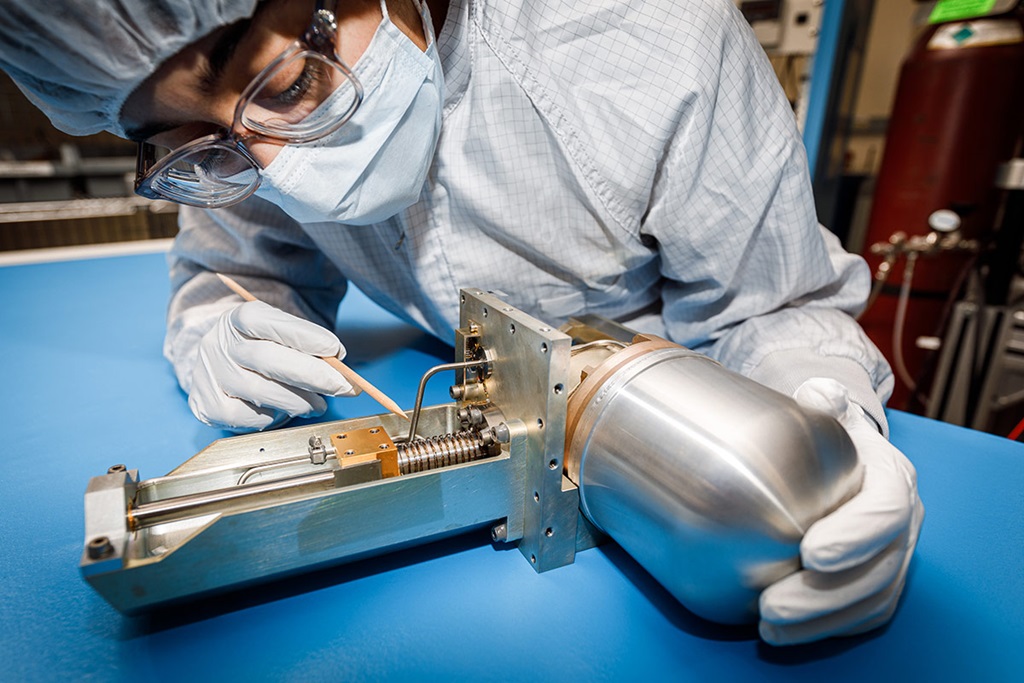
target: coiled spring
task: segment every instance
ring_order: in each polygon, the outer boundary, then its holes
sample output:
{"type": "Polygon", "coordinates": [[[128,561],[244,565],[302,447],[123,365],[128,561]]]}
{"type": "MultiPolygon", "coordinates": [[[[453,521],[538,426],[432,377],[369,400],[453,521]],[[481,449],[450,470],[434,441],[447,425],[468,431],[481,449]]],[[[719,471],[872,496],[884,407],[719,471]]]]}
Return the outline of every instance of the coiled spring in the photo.
{"type": "Polygon", "coordinates": [[[470,462],[490,455],[490,449],[483,439],[474,431],[461,431],[455,433],[419,439],[406,443],[397,443],[399,469],[403,475],[418,472],[426,471],[448,466],[470,462]]]}

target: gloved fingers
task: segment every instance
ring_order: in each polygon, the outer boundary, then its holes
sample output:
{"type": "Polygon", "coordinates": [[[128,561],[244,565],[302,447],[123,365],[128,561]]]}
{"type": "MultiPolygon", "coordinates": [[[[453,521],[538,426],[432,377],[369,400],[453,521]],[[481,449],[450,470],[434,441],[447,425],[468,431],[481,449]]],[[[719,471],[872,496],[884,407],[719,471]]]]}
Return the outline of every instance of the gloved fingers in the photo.
{"type": "Polygon", "coordinates": [[[913,518],[905,535],[895,541],[883,552],[862,567],[835,573],[828,573],[804,570],[783,579],[763,591],[760,600],[761,623],[759,627],[763,639],[772,644],[781,645],[807,642],[837,635],[853,635],[865,632],[883,624],[891,618],[905,583],[907,571],[915,549],[924,515],[923,505],[919,501],[914,508],[913,518]]]}
{"type": "Polygon", "coordinates": [[[878,553],[910,525],[915,506],[919,504],[915,489],[909,486],[904,473],[866,463],[862,489],[852,499],[810,526],[801,543],[801,558],[805,568],[828,572],[842,571],[861,564],[878,553]]]}
{"type": "Polygon", "coordinates": [[[885,551],[861,566],[839,572],[829,573],[805,569],[782,579],[766,588],[760,596],[759,605],[762,621],[778,626],[811,622],[822,619],[831,614],[845,612],[875,596],[884,595],[893,585],[902,581],[912,546],[908,534],[893,542],[885,551]]]}
{"type": "Polygon", "coordinates": [[[221,357],[221,348],[214,342],[209,343],[204,339],[200,346],[198,359],[193,374],[189,402],[194,414],[204,423],[236,429],[264,429],[281,423],[293,416],[321,415],[326,409],[326,402],[319,394],[287,386],[229,362],[221,357]]]}
{"type": "Polygon", "coordinates": [[[247,338],[268,340],[314,356],[334,356],[340,359],[345,357],[345,349],[336,336],[322,326],[295,316],[262,302],[252,301],[240,305],[229,312],[229,320],[232,327],[247,338]]]}
{"type": "Polygon", "coordinates": [[[809,527],[801,543],[801,559],[805,569],[766,588],[760,598],[761,619],[760,632],[766,642],[778,645],[813,641],[835,635],[850,635],[867,631],[888,621],[896,607],[923,520],[923,507],[917,495],[916,472],[908,459],[886,440],[866,416],[862,408],[849,400],[849,391],[834,379],[817,378],[806,381],[793,395],[800,404],[823,412],[837,419],[847,431],[865,473],[860,491],[850,500],[809,527]]]}
{"type": "MultiPolygon", "coordinates": [[[[802,574],[812,575],[819,572],[804,570],[769,587],[761,596],[761,622],[758,629],[764,641],[773,645],[790,645],[810,642],[836,636],[852,636],[878,628],[889,621],[896,609],[906,581],[906,575],[917,539],[911,535],[906,543],[893,548],[893,553],[886,553],[899,564],[894,578],[879,591],[867,594],[861,599],[827,605],[827,596],[822,593],[808,601],[819,603],[816,609],[798,613],[795,609],[777,608],[781,604],[794,604],[794,591],[782,584],[789,582],[801,585],[805,581],[797,578],[802,574]],[[766,594],[778,585],[783,585],[780,591],[774,594],[766,594]],[[779,600],[792,602],[775,602],[779,600]]],[[[849,598],[854,598],[853,586],[848,586],[839,591],[849,598]]],[[[812,585],[818,579],[810,579],[812,585]]]]}
{"type": "Polygon", "coordinates": [[[231,351],[232,359],[241,367],[275,381],[318,394],[337,396],[350,396],[356,393],[351,385],[341,374],[322,359],[272,341],[248,339],[234,344],[231,351]]]}
{"type": "Polygon", "coordinates": [[[762,639],[769,644],[779,646],[807,643],[835,636],[851,636],[863,633],[878,627],[889,621],[895,611],[904,583],[903,578],[883,592],[870,597],[844,610],[834,612],[806,622],[780,623],[764,620],[759,623],[759,632],[762,639]]]}
{"type": "Polygon", "coordinates": [[[793,398],[804,407],[820,411],[842,422],[851,408],[848,389],[835,379],[819,377],[809,379],[799,386],[793,394],[793,398]]]}
{"type": "Polygon", "coordinates": [[[256,389],[245,389],[248,370],[283,384],[319,394],[340,396],[356,394],[349,382],[339,373],[320,358],[310,354],[319,351],[335,351],[334,356],[344,356],[344,350],[334,335],[320,327],[258,302],[248,302],[227,313],[227,324],[220,326],[215,342],[213,338],[204,338],[203,345],[211,359],[223,354],[224,362],[210,364],[218,367],[222,385],[226,385],[230,376],[234,375],[233,391],[238,397],[251,400],[257,398],[273,400],[255,393],[256,389]],[[304,329],[324,344],[305,344],[306,350],[299,350],[288,344],[299,344],[292,334],[285,332],[304,329]],[[263,326],[269,320],[277,329],[273,335],[276,339],[252,338],[251,334],[268,334],[272,331],[263,326]],[[254,308],[247,308],[251,304],[260,304],[254,308]]]}
{"type": "Polygon", "coordinates": [[[188,402],[190,409],[198,419],[209,426],[225,428],[238,432],[262,430],[281,424],[289,418],[287,414],[275,409],[258,407],[246,401],[228,396],[222,392],[207,372],[198,372],[193,374],[193,383],[188,402]]]}
{"type": "Polygon", "coordinates": [[[326,411],[326,402],[319,393],[306,390],[273,380],[253,371],[240,369],[219,378],[221,392],[229,397],[244,400],[257,407],[279,410],[293,417],[305,417],[319,415],[326,411]]]}
{"type": "Polygon", "coordinates": [[[237,433],[244,433],[272,428],[284,423],[290,417],[285,413],[266,408],[260,408],[242,400],[226,397],[222,404],[211,406],[207,398],[195,399],[190,395],[189,406],[196,418],[205,424],[237,433]]]}

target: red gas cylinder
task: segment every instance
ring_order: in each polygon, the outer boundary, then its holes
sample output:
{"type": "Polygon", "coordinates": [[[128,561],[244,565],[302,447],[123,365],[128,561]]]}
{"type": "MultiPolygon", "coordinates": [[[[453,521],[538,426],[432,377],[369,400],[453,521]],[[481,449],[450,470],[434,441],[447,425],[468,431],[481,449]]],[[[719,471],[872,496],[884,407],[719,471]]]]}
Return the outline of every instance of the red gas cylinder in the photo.
{"type": "MultiPolygon", "coordinates": [[[[895,232],[924,236],[930,232],[928,217],[939,209],[952,209],[961,215],[963,238],[984,240],[993,228],[1000,196],[994,185],[998,166],[1014,156],[1024,125],[1024,19],[1018,14],[972,21],[953,22],[930,27],[917,42],[903,66],[889,128],[865,244],[865,256],[874,271],[882,258],[869,252],[872,244],[887,242],[895,232]]],[[[929,352],[918,348],[916,339],[941,335],[942,316],[953,289],[973,257],[966,252],[948,252],[917,259],[904,323],[902,349],[907,373],[917,381],[926,380],[929,352]]],[[[894,361],[893,332],[906,258],[897,261],[875,303],[860,320],[865,330],[890,361],[894,361]]],[[[891,405],[900,409],[912,404],[909,388],[898,379],[891,405]]],[[[918,389],[919,395],[928,389],[923,383],[918,389]]]]}

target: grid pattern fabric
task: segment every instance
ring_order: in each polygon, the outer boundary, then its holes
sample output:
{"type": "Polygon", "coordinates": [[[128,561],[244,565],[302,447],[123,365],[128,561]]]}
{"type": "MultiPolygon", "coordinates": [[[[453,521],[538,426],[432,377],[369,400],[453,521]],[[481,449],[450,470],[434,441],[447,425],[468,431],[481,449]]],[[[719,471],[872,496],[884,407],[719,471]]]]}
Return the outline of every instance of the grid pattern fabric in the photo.
{"type": "Polygon", "coordinates": [[[353,282],[384,307],[448,340],[458,321],[458,288],[476,287],[503,292],[509,302],[555,325],[583,312],[604,315],[695,348],[748,375],[776,353],[800,359],[782,384],[788,387],[829,367],[828,358],[843,358],[836,372],[877,420],[892,381],[888,366],[851,317],[865,300],[870,278],[864,261],[849,254],[817,223],[804,150],[793,117],[769,62],[730,0],[498,2],[494,0],[453,0],[439,43],[446,78],[444,124],[429,178],[418,203],[389,221],[364,227],[327,223],[298,225],[273,206],[255,198],[230,209],[207,212],[186,208],[181,211],[181,232],[171,258],[174,297],[170,308],[167,350],[186,389],[197,342],[221,310],[234,304],[207,271],[231,272],[260,297],[330,324],[347,281],[353,282]]]}

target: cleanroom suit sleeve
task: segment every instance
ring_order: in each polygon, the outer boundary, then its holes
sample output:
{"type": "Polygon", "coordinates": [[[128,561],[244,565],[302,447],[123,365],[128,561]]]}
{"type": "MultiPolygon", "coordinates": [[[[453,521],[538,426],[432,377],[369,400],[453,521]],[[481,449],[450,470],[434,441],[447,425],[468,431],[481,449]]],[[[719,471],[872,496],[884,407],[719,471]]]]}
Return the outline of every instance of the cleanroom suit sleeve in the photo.
{"type": "Polygon", "coordinates": [[[805,152],[793,115],[768,60],[737,12],[730,11],[722,22],[707,26],[707,51],[700,69],[693,69],[692,93],[680,112],[679,123],[659,169],[648,213],[641,229],[646,239],[657,239],[663,277],[663,320],[670,337],[788,395],[810,377],[832,377],[848,388],[852,399],[886,431],[882,404],[892,390],[892,376],[887,363],[854,320],[870,288],[870,274],[863,259],[845,252],[836,238],[817,223],[805,152]]]}
{"type": "Polygon", "coordinates": [[[228,290],[214,274],[220,272],[234,278],[259,299],[285,311],[333,330],[338,306],[346,290],[346,280],[334,265],[316,247],[300,226],[279,209],[265,201],[253,197],[235,206],[211,211],[183,206],[179,215],[179,232],[169,256],[172,295],[168,312],[164,354],[172,363],[180,385],[187,392],[191,391],[191,380],[200,341],[223,312],[241,303],[239,297],[228,290]]]}

